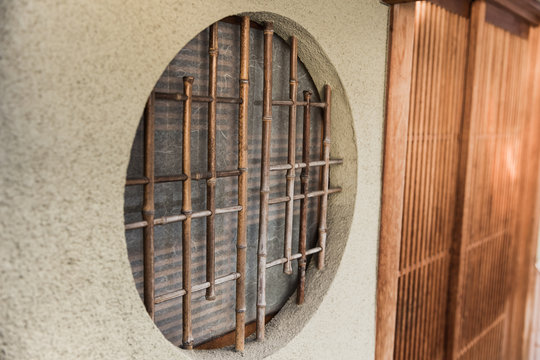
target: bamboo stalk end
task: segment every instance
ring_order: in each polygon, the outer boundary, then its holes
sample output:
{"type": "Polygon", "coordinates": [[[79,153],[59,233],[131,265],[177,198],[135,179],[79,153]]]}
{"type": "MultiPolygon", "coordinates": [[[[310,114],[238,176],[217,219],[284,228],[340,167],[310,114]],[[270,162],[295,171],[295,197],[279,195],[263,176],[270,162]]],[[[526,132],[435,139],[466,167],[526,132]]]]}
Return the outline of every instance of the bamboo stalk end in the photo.
{"type": "Polygon", "coordinates": [[[325,260],[324,259],[324,253],[321,251],[318,258],[317,264],[317,268],[318,270],[322,270],[324,267],[325,260]]]}
{"type": "Polygon", "coordinates": [[[274,31],[274,26],[273,22],[266,22],[264,25],[264,32],[266,33],[267,31],[272,32],[274,31]]]}
{"type": "Polygon", "coordinates": [[[293,272],[290,259],[288,261],[284,263],[283,268],[283,273],[288,274],[286,275],[291,275],[293,272]]]}

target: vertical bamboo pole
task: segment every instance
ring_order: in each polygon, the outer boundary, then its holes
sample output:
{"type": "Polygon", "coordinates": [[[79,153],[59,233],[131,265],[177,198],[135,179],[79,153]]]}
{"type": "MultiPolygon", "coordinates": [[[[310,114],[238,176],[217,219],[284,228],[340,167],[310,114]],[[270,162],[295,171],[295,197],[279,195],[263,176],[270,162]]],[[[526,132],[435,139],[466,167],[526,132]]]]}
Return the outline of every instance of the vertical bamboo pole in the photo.
{"type": "Polygon", "coordinates": [[[270,22],[265,24],[264,33],[264,73],[262,131],[261,177],[260,196],[259,240],[258,249],[258,279],[257,302],[256,331],[256,336],[257,340],[264,340],[264,333],[266,302],[265,294],[266,290],[266,273],[267,239],[269,189],[269,175],[270,147],[272,112],[272,49],[273,23],[270,22]]]}
{"type": "Polygon", "coordinates": [[[143,258],[144,266],[144,302],[147,310],[153,321],[154,317],[155,300],[154,269],[154,217],[155,213],[154,196],[154,138],[155,116],[155,96],[153,90],[147,102],[145,111],[144,146],[145,144],[144,165],[144,176],[149,179],[144,188],[143,219],[148,223],[144,230],[143,258]]]}
{"type": "Polygon", "coordinates": [[[331,104],[331,89],[329,85],[325,85],[324,89],[326,105],[324,109],[323,132],[324,130],[323,145],[323,158],[325,163],[322,174],[322,189],[324,193],[321,198],[321,203],[319,215],[319,232],[318,245],[321,249],[318,258],[317,266],[320,271],[324,266],[325,249],[327,234],[327,212],[328,198],[329,176],[330,145],[330,126],[331,104]]]}
{"type": "Polygon", "coordinates": [[[309,178],[310,166],[310,157],[310,103],[312,93],[309,91],[304,91],[304,101],[307,103],[304,105],[303,128],[303,136],[302,161],[307,165],[302,169],[301,178],[301,191],[304,196],[301,200],[300,215],[299,253],[301,254],[301,258],[298,261],[298,269],[299,275],[297,295],[297,304],[300,305],[304,303],[305,287],[306,257],[307,220],[308,208],[309,178]]]}
{"type": "Polygon", "coordinates": [[[290,63],[290,73],[289,96],[292,102],[289,108],[288,151],[288,164],[292,167],[287,170],[286,179],[287,196],[290,198],[286,204],[284,247],[284,256],[287,260],[283,265],[283,272],[286,274],[292,274],[292,268],[290,258],[292,254],[292,236],[293,228],[294,206],[294,191],[295,175],[296,171],[295,166],[296,134],[296,112],[297,90],[297,39],[293,35],[291,38],[290,63]]]}
{"type": "Polygon", "coordinates": [[[193,77],[184,77],[184,92],[187,98],[184,102],[183,145],[183,152],[182,150],[183,162],[182,164],[183,172],[187,177],[183,184],[182,208],[182,212],[186,217],[183,223],[182,232],[183,230],[182,247],[182,280],[185,293],[182,303],[183,307],[182,311],[183,319],[183,348],[190,350],[193,348],[191,309],[191,219],[192,212],[191,195],[191,156],[190,152],[191,136],[191,119],[192,91],[193,77]]]}
{"type": "Polygon", "coordinates": [[[238,202],[242,209],[238,212],[237,243],[237,272],[241,275],[236,281],[236,318],[235,347],[237,351],[244,351],[245,327],[245,314],[246,310],[245,295],[246,258],[247,244],[247,222],[248,200],[248,108],[249,86],[249,69],[250,21],[249,17],[244,16],[242,19],[241,29],[240,78],[239,90],[242,101],[239,107],[238,154],[238,165],[240,172],[238,180],[238,202]]]}
{"type": "Polygon", "coordinates": [[[206,290],[206,300],[215,300],[215,234],[214,227],[215,205],[216,164],[216,108],[217,86],[218,37],[218,23],[214,23],[210,28],[209,39],[209,79],[208,81],[209,95],[213,100],[209,103],[208,114],[208,134],[207,138],[208,144],[207,163],[210,176],[207,180],[207,197],[206,202],[210,214],[206,219],[206,280],[210,285],[206,290]]]}

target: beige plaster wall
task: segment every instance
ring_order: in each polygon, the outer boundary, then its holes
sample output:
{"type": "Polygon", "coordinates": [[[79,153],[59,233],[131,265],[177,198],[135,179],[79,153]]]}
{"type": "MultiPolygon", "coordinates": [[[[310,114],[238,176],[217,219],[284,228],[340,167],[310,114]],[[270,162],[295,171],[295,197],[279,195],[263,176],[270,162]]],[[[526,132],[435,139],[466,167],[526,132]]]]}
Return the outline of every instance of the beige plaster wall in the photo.
{"type": "Polygon", "coordinates": [[[123,228],[123,185],[131,144],[147,95],[169,61],[192,37],[213,22],[225,16],[245,12],[266,12],[255,17],[276,19],[276,31],[285,37],[294,30],[300,36],[300,55],[318,86],[329,82],[334,88],[333,154],[344,157],[346,164],[334,173],[334,181],[346,191],[331,202],[333,241],[329,246],[329,266],[325,271],[309,273],[308,301],[304,307],[287,306],[269,327],[268,340],[262,345],[249,342],[244,358],[290,359],[298,356],[308,359],[373,359],[375,335],[376,268],[380,201],[387,11],[377,0],[315,1],[308,2],[247,0],[167,1],[154,2],[107,0],[79,1],[41,0],[0,1],[0,116],[2,127],[0,133],[0,231],[0,359],[168,359],[241,357],[230,351],[184,353],[166,341],[147,316],[135,290],[127,258],[123,228]]]}

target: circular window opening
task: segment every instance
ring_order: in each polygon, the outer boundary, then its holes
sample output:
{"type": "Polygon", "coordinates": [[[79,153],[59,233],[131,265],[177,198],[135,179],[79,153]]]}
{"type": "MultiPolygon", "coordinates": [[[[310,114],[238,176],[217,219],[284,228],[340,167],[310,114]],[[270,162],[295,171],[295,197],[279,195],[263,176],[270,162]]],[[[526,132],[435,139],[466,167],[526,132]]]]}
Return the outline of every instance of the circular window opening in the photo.
{"type": "Polygon", "coordinates": [[[294,37],[285,41],[273,33],[271,24],[260,25],[241,17],[228,17],[202,31],[177,54],[160,77],[149,98],[134,139],[127,175],[124,210],[128,254],[137,289],[150,315],[165,337],[175,345],[188,349],[208,349],[235,345],[237,350],[243,350],[244,339],[255,332],[258,339],[264,338],[264,323],[270,320],[294,293],[299,304],[308,296],[319,296],[304,293],[306,264],[312,259],[320,269],[324,266],[328,196],[341,190],[329,187],[329,167],[342,162],[329,157],[331,89],[326,85],[324,96],[320,96],[306,68],[297,58],[297,42],[294,37]]]}

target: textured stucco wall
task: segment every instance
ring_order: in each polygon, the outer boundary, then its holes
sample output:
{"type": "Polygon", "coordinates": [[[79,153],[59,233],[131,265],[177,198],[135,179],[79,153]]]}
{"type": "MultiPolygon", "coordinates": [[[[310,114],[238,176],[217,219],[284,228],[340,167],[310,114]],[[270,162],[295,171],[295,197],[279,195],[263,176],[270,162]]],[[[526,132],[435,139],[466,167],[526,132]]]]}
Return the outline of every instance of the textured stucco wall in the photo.
{"type": "Polygon", "coordinates": [[[191,357],[240,357],[229,351],[187,353],[174,347],[165,340],[147,316],[135,290],[126,253],[123,226],[123,184],[132,140],[148,94],[172,56],[205,27],[224,16],[247,12],[266,12],[279,15],[257,14],[258,18],[277,17],[276,31],[284,36],[297,30],[300,43],[312,44],[299,53],[319,87],[326,82],[334,86],[333,155],[344,157],[347,163],[335,171],[334,181],[346,190],[332,201],[333,245],[329,245],[329,266],[324,272],[310,273],[309,289],[308,302],[303,308],[287,306],[270,326],[265,344],[248,344],[245,358],[289,359],[298,356],[308,359],[373,359],[375,332],[376,265],[380,200],[387,9],[376,0],[291,2],[287,0],[265,1],[260,0],[165,1],[155,2],[107,0],[82,1],[0,1],[0,84],[1,153],[0,228],[0,359],[183,359],[191,357]],[[338,230],[336,224],[348,226],[352,219],[351,229],[338,230]]]}

